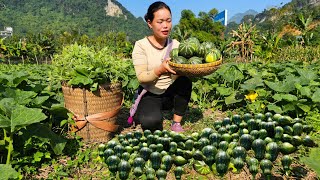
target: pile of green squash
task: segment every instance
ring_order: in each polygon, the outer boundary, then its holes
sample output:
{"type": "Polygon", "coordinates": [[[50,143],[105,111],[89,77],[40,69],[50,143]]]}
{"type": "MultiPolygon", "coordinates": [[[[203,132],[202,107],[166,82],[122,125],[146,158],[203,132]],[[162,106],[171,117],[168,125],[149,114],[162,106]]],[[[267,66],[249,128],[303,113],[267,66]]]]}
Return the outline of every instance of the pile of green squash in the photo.
{"type": "Polygon", "coordinates": [[[187,39],[182,41],[177,48],[172,49],[170,53],[170,57],[172,62],[180,64],[198,64],[209,63],[217,61],[222,58],[220,57],[222,56],[220,50],[216,48],[213,42],[208,42],[206,41],[201,43],[198,39],[194,37],[191,37],[187,39]]]}
{"type": "Polygon", "coordinates": [[[174,172],[176,179],[181,179],[182,174],[184,174],[184,166],[189,165],[195,169],[199,174],[205,175],[211,173],[221,176],[225,175],[231,168],[236,172],[240,172],[246,165],[253,177],[259,172],[267,178],[270,178],[275,160],[279,158],[281,162],[283,171],[288,173],[293,159],[292,154],[301,146],[312,147],[316,145],[308,134],[313,131],[312,127],[299,118],[293,118],[279,114],[273,114],[268,112],[264,114],[260,113],[254,114],[247,113],[242,115],[237,114],[214,121],[214,126],[205,128],[200,132],[194,132],[188,135],[166,130],[158,130],[151,132],[150,130],[129,132],[125,134],[120,134],[108,142],[99,145],[99,151],[113,177],[121,179],[141,179],[141,175],[148,179],[152,179],[165,180],[169,171],[174,172]]]}

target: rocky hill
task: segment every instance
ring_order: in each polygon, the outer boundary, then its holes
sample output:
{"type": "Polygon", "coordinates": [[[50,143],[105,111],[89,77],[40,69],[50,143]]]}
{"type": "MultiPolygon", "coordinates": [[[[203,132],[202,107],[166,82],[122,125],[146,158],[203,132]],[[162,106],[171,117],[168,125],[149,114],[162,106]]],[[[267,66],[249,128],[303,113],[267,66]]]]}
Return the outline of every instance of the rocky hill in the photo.
{"type": "Polygon", "coordinates": [[[91,36],[112,32],[125,32],[130,40],[134,41],[147,35],[149,31],[146,24],[142,18],[136,18],[117,1],[115,0],[70,0],[66,1],[62,0],[30,0],[26,1],[20,0],[0,0],[0,28],[7,26],[13,27],[14,34],[20,34],[24,35],[28,33],[37,33],[46,31],[55,32],[74,32],[91,36]]]}
{"type": "Polygon", "coordinates": [[[228,21],[230,24],[230,22],[234,22],[238,24],[239,24],[244,16],[248,15],[252,15],[256,16],[254,15],[258,14],[258,12],[254,10],[250,9],[243,13],[238,13],[231,17],[228,21]]]}
{"type": "Polygon", "coordinates": [[[278,20],[278,22],[284,21],[289,21],[293,18],[300,13],[304,14],[306,17],[310,15],[314,17],[319,17],[320,13],[320,0],[292,0],[292,1],[286,4],[279,8],[273,8],[266,10],[261,13],[257,14],[254,19],[255,24],[256,23],[268,23],[272,22],[276,24],[278,20]]]}

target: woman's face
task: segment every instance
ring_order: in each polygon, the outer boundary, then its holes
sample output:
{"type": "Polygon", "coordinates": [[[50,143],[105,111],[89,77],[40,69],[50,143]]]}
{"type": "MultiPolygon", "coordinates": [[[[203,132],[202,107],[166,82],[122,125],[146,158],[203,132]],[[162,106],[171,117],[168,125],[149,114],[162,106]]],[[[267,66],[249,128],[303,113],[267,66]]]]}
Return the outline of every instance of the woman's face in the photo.
{"type": "Polygon", "coordinates": [[[171,31],[172,25],[172,23],[171,14],[169,10],[165,8],[161,8],[163,9],[160,9],[154,13],[154,18],[152,22],[150,21],[148,21],[148,25],[150,29],[151,28],[155,37],[161,39],[167,39],[171,31]]]}

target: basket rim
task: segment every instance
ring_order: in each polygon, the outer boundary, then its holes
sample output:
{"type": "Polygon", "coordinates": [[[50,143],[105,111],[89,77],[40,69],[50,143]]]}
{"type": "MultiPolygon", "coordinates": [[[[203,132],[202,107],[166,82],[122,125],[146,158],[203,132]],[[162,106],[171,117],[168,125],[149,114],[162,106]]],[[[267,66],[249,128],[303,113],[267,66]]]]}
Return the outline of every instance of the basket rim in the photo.
{"type": "MultiPolygon", "coordinates": [[[[98,89],[104,89],[105,87],[112,86],[122,86],[122,82],[121,81],[117,81],[115,82],[107,82],[99,84],[98,85],[98,89]]],[[[79,89],[83,89],[90,90],[90,89],[83,86],[77,86],[67,85],[69,84],[65,81],[61,81],[61,86],[65,88],[79,89]]]]}
{"type": "Polygon", "coordinates": [[[198,68],[204,68],[208,67],[219,66],[221,63],[222,65],[222,57],[220,60],[213,62],[209,63],[197,64],[180,64],[169,61],[169,65],[173,67],[187,68],[191,69],[198,68]]]}

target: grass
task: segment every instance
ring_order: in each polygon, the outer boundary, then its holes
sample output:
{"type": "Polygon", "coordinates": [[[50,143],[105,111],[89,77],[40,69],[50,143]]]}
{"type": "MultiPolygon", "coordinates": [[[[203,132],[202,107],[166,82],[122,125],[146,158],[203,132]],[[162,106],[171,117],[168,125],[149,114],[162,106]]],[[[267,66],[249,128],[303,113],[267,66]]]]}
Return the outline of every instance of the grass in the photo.
{"type": "Polygon", "coordinates": [[[301,162],[302,162],[310,167],[318,174],[320,174],[320,149],[319,147],[317,148],[312,148],[310,151],[309,155],[307,156],[302,157],[300,158],[301,162]]]}
{"type": "MultiPolygon", "coordinates": [[[[319,175],[320,173],[320,147],[318,146],[319,147],[311,148],[309,152],[308,150],[307,152],[304,156],[300,157],[300,161],[305,164],[311,168],[319,175]]],[[[317,144],[319,145],[320,143],[320,134],[318,131],[317,133],[313,133],[312,136],[316,143],[317,144]]]]}

